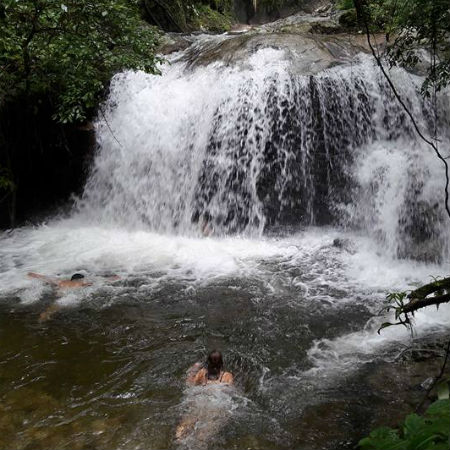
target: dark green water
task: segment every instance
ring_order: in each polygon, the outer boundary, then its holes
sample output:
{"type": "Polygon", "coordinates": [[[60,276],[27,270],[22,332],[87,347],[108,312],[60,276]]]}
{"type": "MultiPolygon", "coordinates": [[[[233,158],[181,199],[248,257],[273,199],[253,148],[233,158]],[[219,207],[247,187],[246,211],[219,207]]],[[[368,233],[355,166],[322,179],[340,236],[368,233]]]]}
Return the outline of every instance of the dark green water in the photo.
{"type": "MultiPolygon", "coordinates": [[[[332,245],[336,232],[313,231],[293,237],[253,241],[240,239],[216,240],[168,238],[147,234],[110,233],[88,230],[79,236],[70,229],[56,227],[49,230],[44,228],[3,239],[0,314],[0,449],[244,449],[351,449],[374,425],[391,424],[409,410],[422,394],[419,387],[426,374],[412,365],[387,363],[408,343],[407,334],[397,329],[377,336],[377,325],[384,319],[375,317],[388,285],[407,284],[434,268],[384,260],[370,253],[348,252],[332,245]],[[235,387],[185,388],[185,371],[214,347],[223,350],[227,369],[235,374],[235,387]],[[93,287],[59,294],[27,278],[25,273],[32,269],[65,277],[82,267],[94,281],[93,287]],[[176,425],[189,418],[196,424],[182,441],[175,440],[176,425]],[[40,314],[56,302],[61,308],[47,321],[39,322],[40,314]],[[108,270],[122,275],[118,282],[110,283],[100,276],[108,270]]],[[[442,327],[446,322],[447,309],[416,318],[423,330],[442,327]]]]}
{"type": "Polygon", "coordinates": [[[361,327],[370,314],[364,308],[351,306],[335,311],[298,302],[295,306],[265,292],[257,283],[240,285],[238,280],[228,280],[198,289],[195,295],[186,294],[186,285],[173,283],[151,296],[133,296],[134,287],[129,287],[126,297],[108,299],[113,303],[106,307],[103,300],[62,310],[45,323],[37,322],[46,301],[26,306],[11,301],[1,306],[0,389],[1,404],[0,423],[0,447],[22,449],[67,448],[146,448],[161,449],[181,446],[174,439],[174,431],[183,413],[183,403],[189,396],[184,387],[184,373],[187,367],[215,346],[225,351],[227,366],[236,377],[236,390],[212,400],[221,418],[196,412],[196,400],[187,414],[199,414],[204,423],[213,418],[213,435],[193,437],[195,446],[214,448],[318,448],[350,448],[380,417],[387,418],[384,408],[396,386],[381,392],[367,380],[374,363],[350,375],[328,382],[321,379],[316,383],[313,376],[302,375],[311,365],[305,354],[315,337],[333,337],[352,328],[361,327]],[[234,410],[231,414],[221,408],[234,410]]]}

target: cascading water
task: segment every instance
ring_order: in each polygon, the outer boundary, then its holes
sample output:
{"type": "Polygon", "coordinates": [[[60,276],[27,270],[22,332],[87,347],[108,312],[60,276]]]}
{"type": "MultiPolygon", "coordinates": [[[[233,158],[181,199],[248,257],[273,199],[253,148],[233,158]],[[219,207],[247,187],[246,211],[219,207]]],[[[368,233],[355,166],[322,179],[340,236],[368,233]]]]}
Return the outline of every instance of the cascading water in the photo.
{"type": "MultiPolygon", "coordinates": [[[[259,49],[244,64],[229,66],[220,62],[198,67],[186,66],[186,62],[176,62],[160,77],[130,72],[117,75],[113,80],[110,97],[105,107],[105,120],[100,116],[97,126],[99,149],[80,207],[83,214],[102,223],[114,223],[124,226],[185,235],[243,233],[254,237],[273,227],[334,224],[366,230],[380,242],[391,255],[438,261],[448,256],[448,234],[442,207],[443,171],[431,150],[418,141],[406,116],[369,58],[361,57],[355,64],[332,68],[314,75],[298,74],[283,49],[259,49]]],[[[421,127],[431,129],[434,125],[429,105],[418,94],[420,79],[397,70],[393,75],[421,127]]],[[[438,128],[448,133],[448,107],[442,101],[438,128]]]]}
{"type": "MultiPolygon", "coordinates": [[[[387,291],[410,289],[434,276],[448,276],[449,230],[443,210],[443,169],[432,152],[417,139],[407,119],[371,60],[338,36],[315,38],[273,33],[236,37],[198,37],[191,47],[173,57],[160,76],[128,72],[116,75],[96,125],[98,147],[87,184],[74,212],[67,218],[55,218],[38,227],[26,227],[0,235],[0,329],[5,337],[0,348],[0,446],[7,448],[206,448],[349,449],[376,424],[386,425],[408,411],[412,397],[421,395],[406,366],[393,364],[410,335],[401,326],[375,332],[387,318],[379,314],[387,291]],[[226,363],[236,378],[235,389],[185,389],[185,370],[215,346],[224,350],[226,363]],[[92,284],[76,291],[55,290],[26,274],[31,271],[65,279],[78,271],[92,284]],[[179,424],[186,424],[187,438],[175,440],[179,424]],[[415,388],[404,391],[405,382],[415,388]]],[[[442,149],[450,142],[449,94],[440,96],[437,121],[417,92],[421,79],[398,69],[390,74],[423,130],[438,128],[442,149]]],[[[450,305],[442,305],[438,311],[428,308],[415,316],[418,335],[448,332],[450,305]]]]}

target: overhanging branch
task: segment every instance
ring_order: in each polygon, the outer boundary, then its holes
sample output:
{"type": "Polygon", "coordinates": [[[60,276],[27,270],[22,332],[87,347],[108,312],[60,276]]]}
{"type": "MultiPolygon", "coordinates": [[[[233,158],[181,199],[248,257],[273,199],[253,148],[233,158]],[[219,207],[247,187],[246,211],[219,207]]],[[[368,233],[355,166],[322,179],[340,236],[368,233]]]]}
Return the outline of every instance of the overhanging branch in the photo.
{"type": "Polygon", "coordinates": [[[438,296],[430,297],[423,299],[412,299],[408,304],[403,307],[402,313],[406,314],[415,312],[419,309],[429,306],[437,305],[436,306],[441,304],[450,302],[450,294],[446,294],[438,296]]]}
{"type": "Polygon", "coordinates": [[[441,279],[423,286],[411,292],[407,297],[411,300],[407,304],[402,306],[401,311],[402,314],[406,314],[413,313],[418,310],[428,306],[438,306],[441,304],[450,302],[450,277],[448,278],[441,279]]]}

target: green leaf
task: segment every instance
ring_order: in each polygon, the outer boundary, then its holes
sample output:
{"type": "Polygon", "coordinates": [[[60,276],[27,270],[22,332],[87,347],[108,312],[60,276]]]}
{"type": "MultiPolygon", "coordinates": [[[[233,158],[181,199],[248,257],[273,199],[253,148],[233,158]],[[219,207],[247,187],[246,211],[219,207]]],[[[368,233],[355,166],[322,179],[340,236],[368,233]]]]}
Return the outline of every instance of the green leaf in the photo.
{"type": "Polygon", "coordinates": [[[430,405],[426,412],[426,416],[450,416],[450,402],[449,398],[444,400],[439,400],[430,405]]]}
{"type": "Polygon", "coordinates": [[[410,414],[405,418],[404,427],[404,434],[406,438],[410,437],[410,436],[415,434],[416,430],[419,429],[424,426],[424,419],[416,414],[410,414]]]}
{"type": "Polygon", "coordinates": [[[450,418],[450,401],[448,400],[438,400],[431,405],[423,417],[416,414],[411,414],[406,417],[402,429],[402,434],[397,430],[386,427],[379,428],[371,432],[369,436],[360,440],[359,445],[362,450],[449,450],[450,418]]]}
{"type": "Polygon", "coordinates": [[[141,69],[151,73],[158,73],[156,65],[159,61],[155,54],[160,34],[152,27],[147,26],[140,16],[139,2],[126,0],[83,0],[58,2],[47,0],[38,1],[41,6],[37,13],[34,0],[8,1],[1,23],[0,44],[0,95],[5,101],[28,97],[31,108],[38,98],[48,98],[55,108],[53,116],[55,120],[65,123],[83,120],[100,102],[106,86],[114,74],[125,69],[141,69]],[[39,27],[39,32],[32,35],[27,50],[29,59],[34,63],[25,70],[22,44],[29,37],[31,21],[36,14],[39,27]]]}
{"type": "Polygon", "coordinates": [[[398,436],[398,431],[387,427],[381,427],[374,430],[370,433],[369,437],[363,439],[358,443],[362,450],[369,450],[376,449],[385,450],[392,449],[390,450],[400,449],[404,441],[398,436]]]}

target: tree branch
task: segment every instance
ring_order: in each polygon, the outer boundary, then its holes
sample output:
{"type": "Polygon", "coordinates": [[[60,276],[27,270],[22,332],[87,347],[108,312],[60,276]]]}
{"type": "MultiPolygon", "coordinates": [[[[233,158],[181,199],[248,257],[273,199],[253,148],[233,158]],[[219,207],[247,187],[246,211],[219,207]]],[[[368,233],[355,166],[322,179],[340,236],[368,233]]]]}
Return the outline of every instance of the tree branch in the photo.
{"type": "Polygon", "coordinates": [[[406,314],[411,313],[425,307],[435,305],[437,306],[441,304],[450,302],[450,294],[445,294],[443,295],[435,296],[422,299],[413,299],[406,305],[402,309],[402,313],[406,314]]]}
{"type": "Polygon", "coordinates": [[[413,313],[418,310],[428,306],[436,305],[437,306],[441,304],[450,302],[450,277],[438,280],[423,286],[411,292],[408,296],[410,302],[401,307],[401,313],[404,314],[413,313]],[[435,296],[429,297],[432,293],[435,296]]]}
{"type": "Polygon", "coordinates": [[[411,292],[408,296],[408,298],[413,299],[423,299],[429,295],[436,292],[440,290],[446,290],[450,291],[450,277],[447,278],[439,279],[431,283],[425,285],[411,292]]]}

